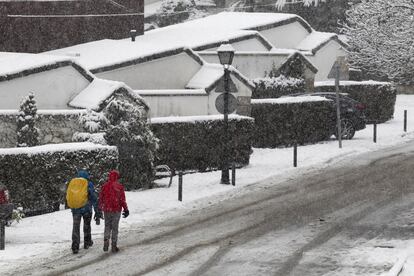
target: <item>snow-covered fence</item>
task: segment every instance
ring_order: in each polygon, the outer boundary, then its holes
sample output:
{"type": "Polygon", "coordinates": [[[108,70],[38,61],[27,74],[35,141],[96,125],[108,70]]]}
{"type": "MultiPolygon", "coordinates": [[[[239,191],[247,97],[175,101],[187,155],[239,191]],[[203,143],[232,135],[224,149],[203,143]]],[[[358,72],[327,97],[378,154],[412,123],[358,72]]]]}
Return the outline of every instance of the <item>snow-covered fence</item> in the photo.
{"type": "MultiPolygon", "coordinates": [[[[209,116],[198,116],[153,118],[151,121],[151,128],[156,137],[160,139],[157,164],[167,164],[172,170],[176,171],[197,170],[202,171],[215,169],[219,168],[222,162],[221,160],[225,145],[223,117],[222,115],[213,115],[209,116]]],[[[254,122],[252,118],[236,115],[229,115],[229,135],[230,139],[228,142],[230,146],[229,155],[232,162],[236,162],[239,165],[248,165],[251,151],[252,135],[253,126],[254,122]]]]}
{"type": "Polygon", "coordinates": [[[296,144],[301,144],[312,143],[327,139],[334,133],[335,125],[335,110],[332,101],[322,97],[310,96],[305,96],[301,97],[287,97],[276,99],[261,99],[252,100],[252,116],[255,120],[255,135],[253,146],[264,148],[269,147],[290,146],[296,144]]]}
{"type": "MultiPolygon", "coordinates": [[[[396,88],[390,82],[364,81],[359,82],[357,81],[340,81],[340,92],[349,94],[350,97],[360,102],[366,106],[365,113],[368,123],[382,123],[392,119],[394,112],[396,97],[396,88]]],[[[315,82],[315,91],[330,92],[335,91],[335,85],[333,81],[329,81],[325,82],[315,82]]]]}
{"type": "MultiPolygon", "coordinates": [[[[82,130],[82,126],[78,122],[78,118],[81,113],[86,112],[83,110],[38,110],[38,119],[36,122],[36,126],[39,130],[39,136],[40,144],[58,143],[71,142],[73,134],[82,130]]],[[[17,120],[18,110],[4,111],[4,110],[0,112],[0,148],[5,147],[15,147],[17,142],[17,120]]]]}
{"type": "Polygon", "coordinates": [[[104,146],[88,143],[67,143],[65,144],[48,145],[33,147],[0,149],[0,178],[7,187],[13,202],[17,206],[21,205],[27,215],[39,214],[45,212],[52,211],[58,207],[58,204],[63,202],[67,181],[76,175],[76,171],[82,168],[86,169],[90,172],[92,181],[97,184],[102,184],[106,179],[106,173],[112,169],[117,168],[118,162],[118,152],[115,146],[104,146]]]}

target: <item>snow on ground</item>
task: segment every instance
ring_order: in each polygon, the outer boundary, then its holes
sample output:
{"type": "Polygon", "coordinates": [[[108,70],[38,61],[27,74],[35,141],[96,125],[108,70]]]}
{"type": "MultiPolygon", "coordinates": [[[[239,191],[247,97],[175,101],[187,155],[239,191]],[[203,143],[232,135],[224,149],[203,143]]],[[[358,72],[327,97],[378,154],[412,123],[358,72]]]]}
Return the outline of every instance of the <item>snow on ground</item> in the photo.
{"type": "MultiPolygon", "coordinates": [[[[292,168],[292,148],[262,149],[254,149],[249,166],[237,170],[237,180],[236,187],[219,184],[221,171],[185,175],[183,182],[183,202],[177,201],[177,179],[175,178],[171,188],[161,188],[150,190],[134,192],[127,192],[127,200],[131,214],[127,219],[122,219],[120,226],[121,232],[136,227],[139,223],[168,216],[168,210],[195,208],[202,198],[208,200],[209,196],[231,197],[236,192],[247,186],[251,186],[258,182],[267,178],[276,176],[281,179],[297,175],[305,173],[309,170],[322,168],[334,162],[350,156],[399,144],[414,139],[414,95],[398,95],[394,119],[378,126],[378,142],[373,144],[372,137],[373,130],[372,125],[368,125],[366,129],[358,132],[352,140],[343,142],[343,148],[339,150],[337,141],[333,140],[313,145],[302,146],[298,148],[298,162],[299,168],[292,168]],[[404,109],[408,109],[409,122],[407,135],[403,131],[403,117],[404,109]]],[[[57,212],[40,216],[25,218],[19,223],[6,228],[6,250],[0,252],[0,274],[22,265],[33,263],[37,260],[59,256],[70,251],[72,222],[70,210],[62,210],[57,212]]],[[[93,224],[92,231],[93,239],[98,240],[102,239],[103,229],[103,223],[98,226],[93,224]]],[[[414,256],[405,263],[406,269],[414,269],[414,256]]],[[[168,180],[162,180],[157,184],[161,185],[166,184],[168,180]]]]}

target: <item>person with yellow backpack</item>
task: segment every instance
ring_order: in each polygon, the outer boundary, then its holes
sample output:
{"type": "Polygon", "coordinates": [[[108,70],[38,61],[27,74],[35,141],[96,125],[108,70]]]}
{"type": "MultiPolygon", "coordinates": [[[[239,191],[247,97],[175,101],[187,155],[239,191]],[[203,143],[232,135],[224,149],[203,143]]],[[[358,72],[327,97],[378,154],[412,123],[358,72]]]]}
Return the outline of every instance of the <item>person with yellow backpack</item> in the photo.
{"type": "Polygon", "coordinates": [[[94,244],[91,237],[91,230],[92,208],[94,209],[95,213],[94,219],[99,220],[102,216],[101,212],[98,208],[96,195],[93,183],[89,179],[89,173],[85,170],[78,170],[78,176],[70,180],[66,193],[66,202],[68,207],[71,208],[73,220],[72,239],[72,253],[77,254],[79,250],[80,238],[80,224],[83,217],[84,246],[85,250],[94,244]]]}

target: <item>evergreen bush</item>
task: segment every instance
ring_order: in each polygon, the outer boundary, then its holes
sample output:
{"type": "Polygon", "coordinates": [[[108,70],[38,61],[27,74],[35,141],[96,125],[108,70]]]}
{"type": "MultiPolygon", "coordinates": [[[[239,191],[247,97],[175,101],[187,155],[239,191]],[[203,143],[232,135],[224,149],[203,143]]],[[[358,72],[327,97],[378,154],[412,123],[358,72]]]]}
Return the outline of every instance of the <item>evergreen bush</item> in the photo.
{"type": "Polygon", "coordinates": [[[331,101],[326,100],[316,101],[305,101],[291,102],[287,99],[296,99],[291,97],[289,98],[256,100],[252,100],[252,116],[255,120],[254,129],[255,137],[253,141],[253,147],[268,148],[290,146],[296,143],[300,145],[318,142],[329,138],[334,131],[335,127],[335,111],[334,106],[331,101]]]}
{"type": "Polygon", "coordinates": [[[75,177],[78,169],[84,168],[90,172],[91,179],[96,185],[104,183],[107,179],[106,174],[112,169],[116,168],[118,163],[118,153],[116,147],[100,146],[92,146],[89,144],[75,148],[73,143],[61,144],[58,148],[54,145],[16,149],[5,149],[0,151],[0,178],[8,188],[12,202],[17,206],[21,206],[25,215],[30,215],[39,214],[55,210],[59,203],[63,203],[66,189],[66,184],[71,178],[75,177]]]}
{"type": "MultiPolygon", "coordinates": [[[[222,116],[211,116],[201,117],[190,121],[164,121],[151,123],[151,128],[154,133],[160,140],[156,163],[157,165],[164,164],[168,165],[173,171],[204,171],[218,169],[221,165],[222,155],[226,146],[226,141],[223,136],[224,125],[222,116]]],[[[253,118],[237,116],[238,117],[229,116],[229,154],[231,162],[235,162],[239,165],[247,165],[250,159],[253,130],[253,118]]]]}
{"type": "Polygon", "coordinates": [[[127,102],[118,100],[113,100],[108,106],[106,112],[106,117],[109,125],[104,137],[108,144],[116,146],[119,152],[119,169],[123,183],[127,190],[142,188],[152,188],[152,184],[154,177],[154,164],[155,154],[158,147],[158,140],[153,134],[148,124],[145,111],[142,107],[136,106],[127,102]]]}
{"type": "Polygon", "coordinates": [[[37,111],[36,102],[34,98],[34,94],[30,93],[27,97],[23,98],[22,103],[21,101],[19,113],[17,119],[17,146],[20,147],[35,146],[39,144],[39,130],[35,126],[37,118],[37,111]]]}
{"type": "MultiPolygon", "coordinates": [[[[353,81],[340,81],[340,92],[349,94],[348,95],[352,98],[360,102],[366,106],[365,112],[366,118],[368,123],[383,123],[393,118],[396,100],[396,90],[395,86],[387,82],[363,81],[359,82],[353,81]]],[[[316,83],[315,88],[316,91],[327,92],[335,91],[335,87],[333,83],[321,82],[323,83],[316,83]]]]}

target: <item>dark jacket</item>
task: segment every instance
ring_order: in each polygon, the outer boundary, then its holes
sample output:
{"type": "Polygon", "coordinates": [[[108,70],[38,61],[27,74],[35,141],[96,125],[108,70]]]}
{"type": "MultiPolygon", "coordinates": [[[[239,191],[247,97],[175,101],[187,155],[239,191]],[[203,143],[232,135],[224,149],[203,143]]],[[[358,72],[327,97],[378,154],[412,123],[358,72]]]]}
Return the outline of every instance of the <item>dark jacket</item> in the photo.
{"type": "Polygon", "coordinates": [[[123,185],[118,182],[119,176],[118,171],[114,170],[109,173],[108,180],[102,187],[101,191],[99,195],[99,210],[106,212],[120,212],[123,210],[129,210],[126,202],[125,193],[123,185]]]}
{"type": "Polygon", "coordinates": [[[87,213],[92,212],[92,206],[95,212],[99,211],[98,210],[97,202],[97,198],[94,187],[93,183],[89,180],[89,175],[87,171],[83,170],[79,170],[78,173],[78,177],[84,178],[88,180],[88,201],[85,206],[84,206],[80,208],[75,208],[71,209],[73,214],[83,214],[87,213]]]}

